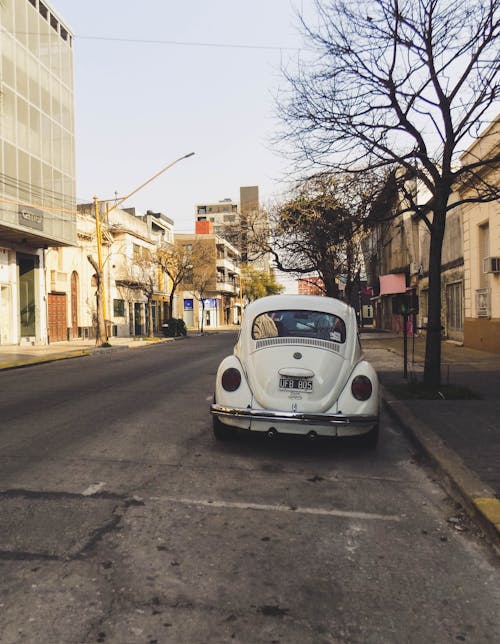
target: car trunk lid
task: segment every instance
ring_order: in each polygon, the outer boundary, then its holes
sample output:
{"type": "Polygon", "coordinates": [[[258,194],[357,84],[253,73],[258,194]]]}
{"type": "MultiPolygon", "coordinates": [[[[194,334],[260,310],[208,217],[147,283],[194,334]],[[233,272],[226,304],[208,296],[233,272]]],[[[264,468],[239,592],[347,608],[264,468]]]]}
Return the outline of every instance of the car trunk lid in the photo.
{"type": "Polygon", "coordinates": [[[277,338],[270,342],[269,340],[257,341],[257,348],[249,357],[248,375],[250,387],[254,395],[254,403],[263,408],[284,411],[297,410],[324,413],[333,407],[349,376],[351,363],[343,356],[344,346],[327,341],[317,340],[306,341],[301,338],[298,342],[291,338],[277,338]]]}

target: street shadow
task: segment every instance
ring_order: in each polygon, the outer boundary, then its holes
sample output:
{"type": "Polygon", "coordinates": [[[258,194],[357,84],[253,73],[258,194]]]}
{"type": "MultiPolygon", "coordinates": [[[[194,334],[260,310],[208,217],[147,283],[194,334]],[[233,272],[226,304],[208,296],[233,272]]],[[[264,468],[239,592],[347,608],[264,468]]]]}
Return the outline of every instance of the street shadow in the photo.
{"type": "Polygon", "coordinates": [[[217,442],[215,448],[235,456],[246,456],[253,455],[258,458],[263,457],[277,461],[314,462],[330,462],[338,460],[361,461],[361,462],[372,461],[377,458],[377,453],[381,449],[381,445],[376,449],[371,449],[364,447],[356,437],[329,438],[319,437],[312,440],[304,436],[286,435],[279,435],[274,438],[268,438],[265,434],[240,430],[236,430],[234,438],[223,442],[217,442]]]}

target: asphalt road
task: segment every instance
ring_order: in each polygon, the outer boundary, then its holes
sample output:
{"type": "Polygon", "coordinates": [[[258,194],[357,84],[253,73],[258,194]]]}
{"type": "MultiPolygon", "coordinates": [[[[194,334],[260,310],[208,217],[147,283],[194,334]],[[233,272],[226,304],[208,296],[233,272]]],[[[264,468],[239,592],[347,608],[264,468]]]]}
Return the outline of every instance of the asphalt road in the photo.
{"type": "Polygon", "coordinates": [[[233,334],[215,334],[140,349],[120,351],[0,373],[0,643],[64,644],[102,642],[117,644],[279,643],[283,644],[476,642],[500,642],[500,573],[497,563],[457,508],[434,481],[392,421],[384,417],[380,447],[375,454],[332,442],[268,441],[261,437],[245,437],[227,444],[217,444],[211,434],[208,408],[218,361],[232,349],[233,334]]]}

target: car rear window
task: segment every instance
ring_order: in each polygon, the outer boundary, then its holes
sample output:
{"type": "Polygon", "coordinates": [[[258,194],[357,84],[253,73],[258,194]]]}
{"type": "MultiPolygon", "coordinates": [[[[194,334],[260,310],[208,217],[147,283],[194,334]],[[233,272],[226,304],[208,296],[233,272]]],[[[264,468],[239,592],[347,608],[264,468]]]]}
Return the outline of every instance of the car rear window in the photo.
{"type": "Polygon", "coordinates": [[[256,317],[252,326],[252,339],[263,339],[275,337],[298,337],[322,339],[338,343],[344,343],[346,338],[346,329],[344,321],[336,315],[323,312],[304,310],[280,310],[266,312],[256,317]]]}

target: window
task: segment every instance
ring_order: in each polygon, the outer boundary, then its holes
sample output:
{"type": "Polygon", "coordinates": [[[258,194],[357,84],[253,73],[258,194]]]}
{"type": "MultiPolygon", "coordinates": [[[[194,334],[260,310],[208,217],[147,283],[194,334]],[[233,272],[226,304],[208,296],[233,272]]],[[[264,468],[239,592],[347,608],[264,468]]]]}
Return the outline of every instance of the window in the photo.
{"type": "Polygon", "coordinates": [[[122,299],[114,299],[113,302],[113,313],[115,317],[124,317],[125,315],[125,301],[122,299]]]}
{"type": "Polygon", "coordinates": [[[46,19],[48,19],[48,10],[46,6],[41,2],[39,2],[39,13],[46,19]]]}
{"type": "Polygon", "coordinates": [[[484,259],[490,256],[489,222],[478,226],[478,236],[479,258],[479,288],[484,289],[488,288],[488,276],[484,271],[484,259]]]}
{"type": "Polygon", "coordinates": [[[320,339],[338,343],[344,343],[346,339],[346,329],[344,321],[340,318],[333,314],[316,311],[300,310],[284,310],[280,311],[271,311],[257,316],[252,327],[252,339],[260,339],[274,337],[296,337],[320,339]]]}
{"type": "Polygon", "coordinates": [[[51,13],[50,15],[50,23],[53,29],[57,32],[58,30],[58,22],[56,18],[51,13]]]}

